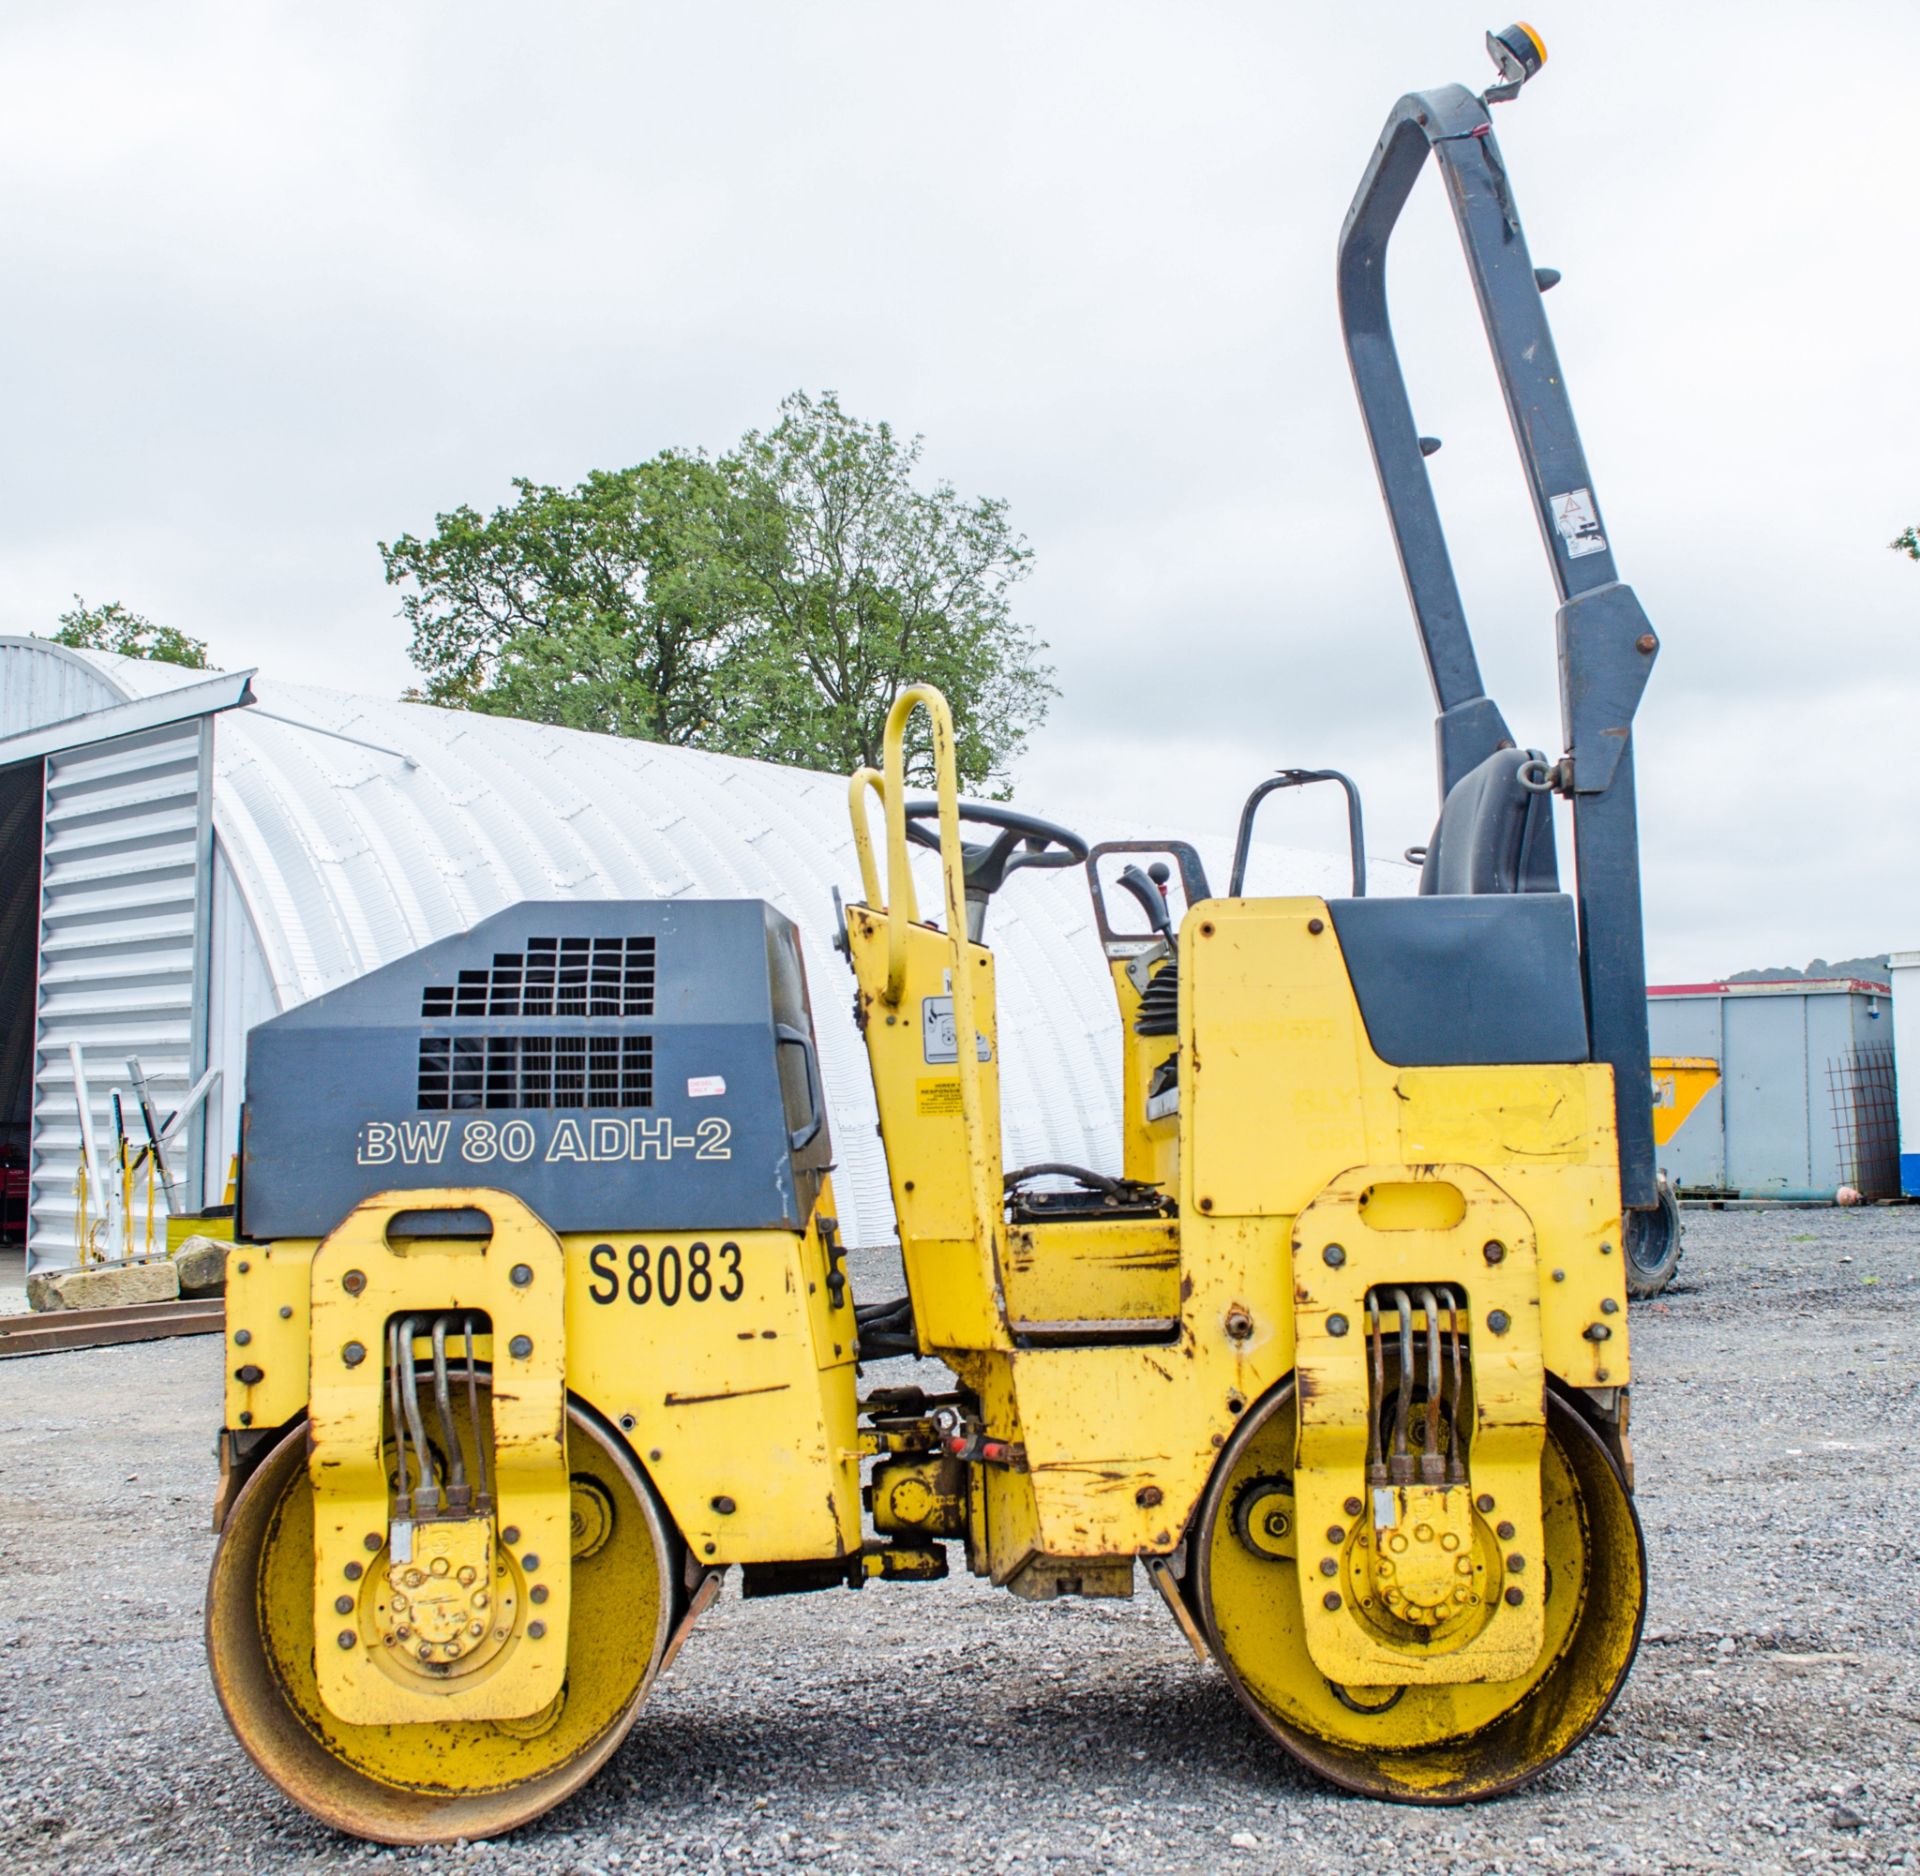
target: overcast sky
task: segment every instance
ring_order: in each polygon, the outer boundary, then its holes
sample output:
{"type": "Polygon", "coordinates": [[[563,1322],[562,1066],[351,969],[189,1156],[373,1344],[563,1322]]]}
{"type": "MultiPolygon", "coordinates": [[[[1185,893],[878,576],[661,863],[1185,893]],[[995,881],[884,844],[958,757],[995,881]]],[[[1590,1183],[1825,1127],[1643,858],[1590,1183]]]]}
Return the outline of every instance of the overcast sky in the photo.
{"type": "MultiPolygon", "coordinates": [[[[1095,837],[1229,826],[1250,783],[1278,764],[1341,765],[1362,783],[1374,852],[1423,840],[1433,819],[1431,703],[1339,345],[1333,240],[1388,107],[1401,91],[1487,78],[1484,7],[1432,0],[1349,9],[1287,4],[791,4],[26,5],[2,9],[5,430],[0,630],[48,630],[72,593],[122,602],[207,639],[218,664],[393,694],[411,675],[375,545],[459,503],[496,506],[516,473],[563,484],[674,445],[724,446],[802,386],[927,437],[929,469],[969,494],[1003,494],[1038,554],[1020,609],[1051,645],[1062,694],[1018,774],[1024,796],[1095,837]]],[[[1915,5],[1545,6],[1548,68],[1496,121],[1536,261],[1566,275],[1548,305],[1617,558],[1664,639],[1638,729],[1650,964],[1656,980],[1920,945],[1920,569],[1884,546],[1920,509],[1912,93],[1920,62],[1915,5]]],[[[1428,179],[1395,246],[1395,311],[1484,668],[1520,739],[1559,753],[1550,582],[1443,202],[1428,179]]],[[[1334,803],[1275,805],[1273,836],[1316,846],[1339,838],[1334,803]]]]}

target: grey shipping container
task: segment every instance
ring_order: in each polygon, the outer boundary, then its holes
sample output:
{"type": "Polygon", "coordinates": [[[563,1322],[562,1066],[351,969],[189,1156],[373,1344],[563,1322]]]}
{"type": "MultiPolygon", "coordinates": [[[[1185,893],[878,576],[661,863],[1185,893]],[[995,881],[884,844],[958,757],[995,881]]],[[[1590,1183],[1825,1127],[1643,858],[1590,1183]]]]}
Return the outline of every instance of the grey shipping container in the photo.
{"type": "Polygon", "coordinates": [[[1886,985],[1852,978],[1740,984],[1714,983],[1651,987],[1648,996],[1653,1055],[1711,1057],[1721,1064],[1721,1080],[1660,1153],[1661,1165],[1682,1193],[1787,1200],[1830,1200],[1841,1185],[1857,1185],[1867,1197],[1892,1197],[1898,1189],[1890,990],[1886,985]]]}

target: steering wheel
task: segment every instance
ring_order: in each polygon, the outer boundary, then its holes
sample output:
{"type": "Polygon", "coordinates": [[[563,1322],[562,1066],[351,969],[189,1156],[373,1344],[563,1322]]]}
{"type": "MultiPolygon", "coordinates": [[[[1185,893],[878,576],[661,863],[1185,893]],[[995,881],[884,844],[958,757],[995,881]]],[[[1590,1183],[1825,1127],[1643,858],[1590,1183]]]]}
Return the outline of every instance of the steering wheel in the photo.
{"type": "MultiPolygon", "coordinates": [[[[985,904],[1012,872],[1029,867],[1056,869],[1085,863],[1089,844],[1064,827],[994,804],[962,802],[958,806],[959,821],[997,830],[997,837],[986,843],[962,842],[961,849],[970,938],[978,942],[983,927],[985,904]]],[[[917,799],[904,803],[905,830],[908,841],[938,853],[940,846],[937,799],[917,799]]]]}

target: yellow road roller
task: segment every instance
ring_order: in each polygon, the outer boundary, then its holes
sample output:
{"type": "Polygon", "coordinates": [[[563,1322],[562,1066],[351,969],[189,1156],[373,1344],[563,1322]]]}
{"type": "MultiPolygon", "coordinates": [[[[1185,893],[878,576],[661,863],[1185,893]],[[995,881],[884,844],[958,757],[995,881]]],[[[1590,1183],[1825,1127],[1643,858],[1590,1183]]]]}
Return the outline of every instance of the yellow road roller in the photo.
{"type": "Polygon", "coordinates": [[[1510,1790],[1568,1753],[1609,1707],[1635,1653],[1646,1592],[1628,1435],[1627,1231],[1655,1205],[1630,725],[1657,643],[1612,555],[1572,418],[1488,106],[1514,94],[1544,56],[1528,31],[1491,35],[1503,83],[1408,96],[1395,108],[1346,223],[1338,263],[1345,338],[1439,708],[1440,810],[1413,895],[1369,895],[1358,792],[1333,770],[1285,769],[1253,789],[1224,892],[1179,841],[1104,842],[958,794],[949,707],[927,686],[896,700],[879,768],[850,781],[859,885],[838,926],[878,1101],[907,1294],[856,1300],[835,1212],[830,1133],[796,928],[761,901],[520,904],[261,1026],[250,1037],[208,1641],[217,1690],[240,1742],[273,1784],[340,1830],[399,1844],[498,1834],[552,1807],[608,1760],[729,1570],[749,1597],[941,1579],[953,1561],[1028,1600],[1153,1594],[1275,1743],[1342,1787],[1377,1798],[1443,1804],[1510,1790]],[[1481,686],[1386,317],[1382,260],[1398,211],[1430,155],[1444,172],[1560,595],[1561,755],[1519,747],[1481,686]],[[991,900],[1014,872],[1071,870],[1087,889],[1120,1017],[1118,1165],[1004,1167],[991,900]],[[1256,814],[1277,789],[1343,789],[1354,851],[1349,895],[1263,898],[1244,890],[1256,814]],[[944,1364],[938,1386],[863,1387],[862,1365],[908,1353],[944,1364]],[[1554,801],[1570,804],[1579,892],[1560,889],[1554,801]],[[938,854],[939,903],[921,907],[909,858],[915,843],[938,854]],[[933,796],[908,791],[908,733],[933,753],[933,796]]]}

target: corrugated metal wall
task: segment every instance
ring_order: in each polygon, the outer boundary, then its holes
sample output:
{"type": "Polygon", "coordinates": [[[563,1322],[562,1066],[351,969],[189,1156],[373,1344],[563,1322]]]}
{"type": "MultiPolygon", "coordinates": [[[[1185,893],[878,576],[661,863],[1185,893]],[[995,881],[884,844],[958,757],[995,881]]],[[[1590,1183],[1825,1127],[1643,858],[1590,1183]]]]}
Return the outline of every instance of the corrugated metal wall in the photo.
{"type": "MultiPolygon", "coordinates": [[[[127,1088],[129,1055],[142,1061],[163,1116],[188,1090],[205,1055],[204,982],[210,840],[210,764],[204,723],[195,720],[46,758],[29,1232],[29,1263],[67,1264],[75,1255],[75,1203],[81,1136],[67,1044],[79,1043],[90,1089],[97,1143],[110,1171],[114,1158],[111,1095],[127,1088]]],[[[176,1162],[197,1192],[200,1131],[196,1128],[176,1162]]]]}
{"type": "Polygon", "coordinates": [[[237,1145],[244,1084],[245,1041],[249,1029],[281,1011],[262,944],[228,858],[217,837],[214,841],[207,1002],[208,1020],[207,1063],[221,1070],[220,1078],[210,1091],[204,1112],[206,1141],[203,1182],[193,1196],[196,1205],[216,1206],[224,1202],[228,1175],[237,1145]]]}
{"type": "MultiPolygon", "coordinates": [[[[138,694],[115,680],[118,668],[136,661],[117,658],[110,654],[85,654],[42,640],[0,635],[0,668],[4,668],[5,682],[0,684],[0,738],[79,718],[138,694]]],[[[200,674],[169,666],[153,665],[150,669],[174,681],[191,681],[200,674]]]]}
{"type": "Polygon", "coordinates": [[[31,1110],[33,1022],[38,914],[39,848],[42,776],[37,762],[0,770],[0,1147],[25,1154],[31,1110]]]}

